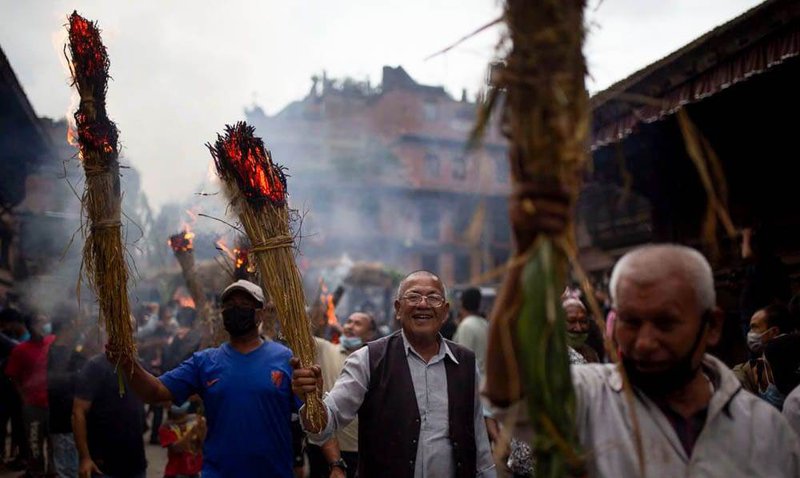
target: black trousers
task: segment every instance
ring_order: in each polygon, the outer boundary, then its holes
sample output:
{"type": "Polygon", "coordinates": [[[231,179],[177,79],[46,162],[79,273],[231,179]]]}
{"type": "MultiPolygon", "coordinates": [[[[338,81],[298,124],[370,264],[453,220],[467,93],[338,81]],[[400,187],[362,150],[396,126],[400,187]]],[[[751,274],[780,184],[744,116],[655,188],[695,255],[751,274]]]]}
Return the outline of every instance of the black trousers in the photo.
{"type": "MultiPolygon", "coordinates": [[[[0,384],[0,446],[0,462],[4,458],[12,458],[16,449],[18,459],[27,459],[29,454],[25,427],[23,421],[22,402],[17,392],[13,388],[10,383],[0,384]],[[5,457],[5,451],[7,426],[10,419],[11,425],[11,454],[7,457],[5,457]]],[[[6,380],[3,376],[0,380],[6,380]]]]}
{"type": "Polygon", "coordinates": [[[150,432],[150,437],[149,442],[152,444],[159,444],[159,429],[163,422],[164,411],[164,407],[159,405],[150,405],[150,410],[153,412],[152,425],[150,432]]]}
{"type": "MultiPolygon", "coordinates": [[[[310,478],[328,478],[330,474],[328,463],[323,454],[320,447],[309,443],[306,448],[306,452],[309,460],[310,470],[310,478]]],[[[347,478],[356,478],[358,465],[358,453],[342,451],[341,456],[347,465],[347,478]]]]}

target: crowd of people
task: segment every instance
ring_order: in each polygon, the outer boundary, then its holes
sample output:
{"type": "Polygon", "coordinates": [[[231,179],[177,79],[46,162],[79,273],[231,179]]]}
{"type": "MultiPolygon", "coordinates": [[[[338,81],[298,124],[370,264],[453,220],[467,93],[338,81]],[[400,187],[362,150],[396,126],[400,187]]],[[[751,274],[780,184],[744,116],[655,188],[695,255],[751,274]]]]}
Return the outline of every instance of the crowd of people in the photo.
{"type": "MultiPolygon", "coordinates": [[[[0,311],[0,363],[3,373],[0,379],[0,439],[3,462],[5,470],[23,472],[20,476],[32,477],[53,476],[74,478],[79,476],[144,477],[147,465],[144,436],[150,422],[150,443],[165,447],[168,458],[163,477],[199,476],[202,460],[202,446],[205,436],[205,422],[197,402],[155,404],[147,411],[138,395],[127,392],[124,376],[105,358],[103,332],[85,319],[76,304],[66,302],[58,305],[50,316],[14,307],[7,307],[0,311]]],[[[194,324],[195,310],[170,302],[160,307],[156,304],[146,304],[139,312],[134,329],[141,362],[158,375],[173,368],[201,348],[201,334],[194,324]]]]}
{"type": "MultiPolygon", "coordinates": [[[[50,317],[8,307],[0,311],[0,358],[3,368],[0,436],[7,467],[31,476],[136,478],[146,476],[145,440],[163,447],[168,458],[163,477],[306,477],[455,477],[536,476],[532,428],[518,396],[509,401],[482,392],[493,372],[488,323],[479,288],[464,289],[455,300],[435,272],[417,270],[400,281],[394,302],[396,330],[384,335],[372,314],[357,311],[343,320],[335,341],[315,336],[315,364],[300,364],[275,330],[275,311],[259,286],[243,279],[232,283],[219,296],[222,321],[230,339],[219,346],[202,348],[203,338],[194,309],[173,304],[145,304],[135,318],[139,360],[131,360],[107,345],[96,330],[80,324],[80,310],[64,303],[50,317]],[[323,402],[322,421],[312,420],[302,400],[316,393],[323,402]]],[[[632,250],[618,261],[611,275],[605,311],[612,348],[604,344],[604,334],[579,291],[568,289],[561,298],[576,399],[577,436],[587,453],[583,472],[590,476],[800,476],[800,321],[787,305],[776,299],[754,309],[747,328],[748,359],[731,368],[706,351],[720,344],[726,317],[717,305],[712,269],[702,254],[680,245],[652,245],[632,250]],[[625,392],[625,381],[632,386],[632,401],[625,392]]]]}

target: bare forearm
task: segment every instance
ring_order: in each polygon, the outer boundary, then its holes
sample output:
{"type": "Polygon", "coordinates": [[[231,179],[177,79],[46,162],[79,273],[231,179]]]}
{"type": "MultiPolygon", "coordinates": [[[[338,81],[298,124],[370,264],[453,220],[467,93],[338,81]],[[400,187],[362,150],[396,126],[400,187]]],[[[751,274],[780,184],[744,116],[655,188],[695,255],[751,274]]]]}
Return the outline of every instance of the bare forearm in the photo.
{"type": "Polygon", "coordinates": [[[170,402],[173,398],[171,392],[167,388],[160,380],[145,370],[139,363],[135,363],[129,373],[128,378],[129,383],[135,394],[146,403],[154,404],[155,403],[170,402]]]}
{"type": "Polygon", "coordinates": [[[87,435],[86,418],[85,413],[81,410],[73,410],[72,419],[72,425],[74,437],[80,460],[90,459],[90,454],[88,444],[87,435]]]}
{"type": "Polygon", "coordinates": [[[328,464],[336,461],[341,458],[341,453],[339,448],[338,441],[335,437],[326,442],[321,446],[321,450],[324,457],[328,464]]]}

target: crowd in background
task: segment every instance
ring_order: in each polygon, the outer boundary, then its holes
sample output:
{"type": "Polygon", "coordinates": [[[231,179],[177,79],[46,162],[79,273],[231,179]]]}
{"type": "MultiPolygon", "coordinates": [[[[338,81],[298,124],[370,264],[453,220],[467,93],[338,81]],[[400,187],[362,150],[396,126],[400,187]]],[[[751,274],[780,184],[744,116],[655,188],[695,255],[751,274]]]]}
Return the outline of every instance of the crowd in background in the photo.
{"type": "MultiPolygon", "coordinates": [[[[86,318],[74,303],[62,303],[49,316],[11,307],[0,310],[0,362],[3,372],[0,382],[0,451],[5,469],[20,471],[27,477],[54,476],[73,478],[79,476],[143,477],[147,466],[143,436],[151,443],[165,447],[168,458],[164,477],[198,476],[201,468],[204,422],[199,404],[191,400],[179,405],[166,403],[146,408],[134,393],[120,390],[118,374],[103,353],[104,337],[93,319],[86,318]]],[[[202,335],[195,323],[195,309],[170,302],[163,305],[146,304],[135,313],[137,345],[142,363],[156,375],[172,369],[200,348],[202,335]]]]}
{"type": "MultiPolygon", "coordinates": [[[[0,445],[5,468],[24,472],[19,476],[99,477],[137,478],[146,476],[145,441],[163,447],[168,457],[163,477],[198,477],[203,469],[203,443],[207,433],[203,402],[193,393],[180,401],[145,404],[140,394],[131,393],[103,350],[104,338],[93,320],[85,317],[74,304],[64,303],[49,316],[8,306],[0,311],[0,445]]],[[[739,316],[729,317],[728,334],[714,353],[721,357],[743,356],[729,350],[745,343],[748,351],[740,362],[728,363],[745,389],[781,411],[800,435],[800,329],[799,298],[789,299],[788,278],[772,256],[751,259],[745,276],[739,316]]],[[[151,376],[160,377],[175,369],[201,349],[203,337],[195,309],[172,301],[164,304],[145,303],[133,314],[140,364],[151,376]]],[[[291,430],[295,477],[355,476],[359,460],[358,419],[338,431],[330,442],[315,444],[306,442],[295,408],[291,430]]],[[[562,297],[571,363],[610,362],[603,333],[613,340],[615,315],[607,292],[599,288],[595,297],[608,330],[604,331],[594,319],[589,302],[577,288],[567,289],[562,297]]],[[[326,393],[336,383],[350,354],[386,333],[369,313],[357,312],[315,332],[316,363],[320,366],[326,393]]],[[[488,331],[487,306],[479,289],[469,287],[450,299],[455,305],[441,329],[442,336],[474,352],[478,373],[485,380],[488,331]]],[[[512,440],[498,475],[528,476],[532,468],[530,447],[523,441],[512,440]]],[[[265,314],[258,325],[258,338],[282,342],[276,332],[274,307],[260,302],[254,306],[265,314]]],[[[494,447],[500,435],[500,425],[485,407],[486,431],[494,447]]],[[[277,387],[282,375],[271,377],[277,387]]],[[[751,258],[760,252],[750,250],[751,258]]]]}

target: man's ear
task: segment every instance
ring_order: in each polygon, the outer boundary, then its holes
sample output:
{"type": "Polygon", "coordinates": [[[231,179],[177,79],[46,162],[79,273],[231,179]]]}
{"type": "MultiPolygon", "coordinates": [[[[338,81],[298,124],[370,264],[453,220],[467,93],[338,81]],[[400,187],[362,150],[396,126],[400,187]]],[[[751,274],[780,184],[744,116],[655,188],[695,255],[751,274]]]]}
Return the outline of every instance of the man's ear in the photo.
{"type": "Polygon", "coordinates": [[[766,331],[770,332],[770,339],[772,339],[779,336],[780,334],[780,330],[777,326],[773,326],[767,329],[769,330],[766,331]]]}
{"type": "Polygon", "coordinates": [[[716,307],[707,313],[708,327],[707,346],[716,346],[719,342],[722,336],[725,317],[724,312],[718,307],[716,307]]]}
{"type": "Polygon", "coordinates": [[[399,321],[399,311],[401,304],[400,300],[399,299],[395,299],[394,303],[395,319],[399,321]]]}

